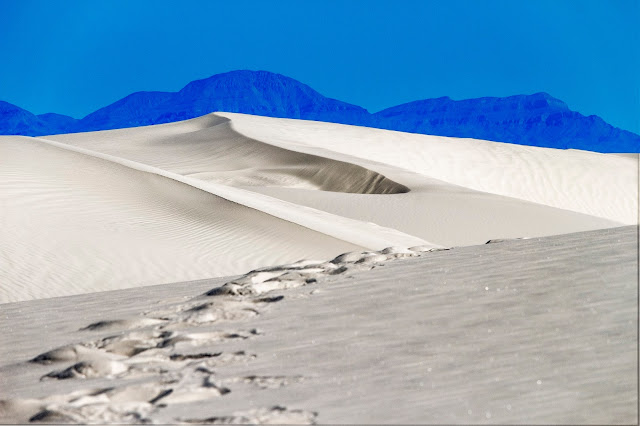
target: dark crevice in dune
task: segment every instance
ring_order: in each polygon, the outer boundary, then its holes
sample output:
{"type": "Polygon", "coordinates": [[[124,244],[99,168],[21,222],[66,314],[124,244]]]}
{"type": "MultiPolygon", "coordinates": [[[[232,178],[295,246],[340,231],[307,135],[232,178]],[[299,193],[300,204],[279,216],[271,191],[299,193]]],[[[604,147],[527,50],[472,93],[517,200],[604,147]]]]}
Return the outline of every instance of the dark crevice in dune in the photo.
{"type": "Polygon", "coordinates": [[[210,120],[200,129],[192,132],[170,136],[154,141],[160,150],[165,146],[192,146],[194,155],[202,149],[201,155],[206,155],[206,161],[210,161],[200,173],[204,173],[206,178],[195,173],[195,177],[232,186],[269,186],[296,187],[307,185],[323,191],[365,194],[394,194],[410,192],[409,188],[373,170],[351,163],[287,149],[246,136],[234,129],[230,119],[216,116],[217,120],[210,120]]]}

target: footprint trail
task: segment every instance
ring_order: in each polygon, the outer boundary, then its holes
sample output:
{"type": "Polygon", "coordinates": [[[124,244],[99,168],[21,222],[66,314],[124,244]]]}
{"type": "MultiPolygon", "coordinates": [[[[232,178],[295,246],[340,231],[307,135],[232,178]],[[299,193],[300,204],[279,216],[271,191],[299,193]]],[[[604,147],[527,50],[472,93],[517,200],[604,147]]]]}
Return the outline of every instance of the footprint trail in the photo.
{"type": "MultiPolygon", "coordinates": [[[[77,333],[104,332],[103,336],[59,347],[37,355],[28,362],[46,365],[60,365],[41,377],[41,381],[58,380],[84,380],[89,386],[94,379],[113,380],[113,386],[87,388],[66,394],[52,395],[38,399],[13,399],[0,401],[0,417],[35,423],[152,423],[159,412],[169,406],[223,397],[241,386],[250,386],[266,391],[294,385],[308,379],[302,376],[271,375],[227,377],[218,374],[227,365],[249,362],[259,356],[247,349],[231,351],[217,350],[216,346],[231,341],[250,343],[251,339],[260,338],[262,332],[254,328],[247,330],[234,327],[274,307],[287,298],[282,292],[304,286],[318,286],[334,276],[368,270],[397,259],[421,256],[438,249],[428,246],[410,248],[392,247],[383,250],[345,253],[329,261],[315,261],[305,260],[290,264],[257,269],[186,301],[168,303],[130,318],[107,319],[89,324],[79,329],[77,333]],[[219,324],[227,326],[224,330],[210,328],[219,324]]],[[[279,423],[314,424],[318,413],[277,404],[270,407],[250,411],[199,418],[173,419],[178,423],[235,424],[256,424],[279,423]]]]}

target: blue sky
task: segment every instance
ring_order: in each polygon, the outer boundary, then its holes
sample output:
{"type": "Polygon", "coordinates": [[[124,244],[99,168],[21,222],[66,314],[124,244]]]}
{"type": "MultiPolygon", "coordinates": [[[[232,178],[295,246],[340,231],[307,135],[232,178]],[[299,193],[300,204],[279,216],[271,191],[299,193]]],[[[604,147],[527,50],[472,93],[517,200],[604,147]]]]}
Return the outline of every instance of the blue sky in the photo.
{"type": "Polygon", "coordinates": [[[544,91],[567,102],[570,107],[586,115],[597,114],[614,125],[640,134],[640,2],[635,0],[561,0],[377,1],[373,0],[271,1],[174,1],[110,0],[64,1],[0,0],[0,51],[4,60],[0,69],[0,98],[36,113],[59,112],[79,118],[134,91],[151,90],[176,91],[192,80],[236,69],[266,70],[281,73],[306,83],[325,95],[362,106],[372,112],[416,99],[444,96],[460,99],[485,96],[504,96],[544,91]]]}

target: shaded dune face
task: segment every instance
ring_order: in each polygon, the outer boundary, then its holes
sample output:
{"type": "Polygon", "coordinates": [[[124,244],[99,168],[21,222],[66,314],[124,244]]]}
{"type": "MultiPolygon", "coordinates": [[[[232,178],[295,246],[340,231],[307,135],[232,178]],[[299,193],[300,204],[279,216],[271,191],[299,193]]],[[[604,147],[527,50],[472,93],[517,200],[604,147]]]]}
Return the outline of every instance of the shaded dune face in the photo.
{"type": "MultiPolygon", "coordinates": [[[[211,125],[190,133],[174,135],[166,139],[154,142],[154,150],[167,146],[171,150],[176,144],[180,147],[182,159],[190,158],[189,164],[192,168],[198,162],[199,171],[189,173],[188,169],[181,170],[182,174],[203,180],[233,186],[270,186],[315,189],[324,191],[365,194],[393,194],[409,192],[409,188],[386,177],[379,173],[355,164],[289,150],[275,146],[245,136],[232,129],[230,119],[215,120],[211,125]]],[[[181,168],[180,163],[173,166],[181,168]]]]}
{"type": "MultiPolygon", "coordinates": [[[[235,129],[242,134],[295,150],[299,140],[304,142],[304,147],[317,147],[326,152],[383,164],[472,190],[504,196],[611,220],[621,224],[636,224],[638,219],[638,169],[637,158],[583,151],[542,148],[472,139],[420,135],[337,124],[273,118],[229,113],[215,113],[231,119],[235,129]]],[[[391,172],[387,175],[407,185],[407,182],[391,172]]],[[[413,192],[419,191],[417,186],[409,184],[413,192]]]]}
{"type": "Polygon", "coordinates": [[[409,188],[365,167],[347,162],[289,150],[248,137],[234,130],[229,119],[211,114],[195,120],[137,129],[135,135],[128,129],[92,133],[90,138],[85,134],[60,135],[52,139],[73,145],[124,158],[204,181],[239,187],[253,187],[262,186],[309,189],[325,191],[361,194],[396,194],[409,192],[409,188]]]}

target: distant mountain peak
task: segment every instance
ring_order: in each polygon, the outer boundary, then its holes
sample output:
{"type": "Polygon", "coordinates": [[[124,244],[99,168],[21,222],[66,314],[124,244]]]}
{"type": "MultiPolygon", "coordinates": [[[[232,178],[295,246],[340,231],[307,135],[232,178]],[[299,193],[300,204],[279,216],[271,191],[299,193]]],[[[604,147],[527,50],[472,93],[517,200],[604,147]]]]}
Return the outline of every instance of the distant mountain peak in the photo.
{"type": "Polygon", "coordinates": [[[278,84],[284,87],[292,87],[303,88],[311,92],[318,93],[307,85],[284,75],[267,71],[260,70],[256,71],[248,70],[236,70],[193,81],[182,88],[178,93],[201,91],[209,88],[226,89],[232,87],[238,88],[243,87],[248,87],[267,88],[271,84],[278,84]]]}
{"type": "Polygon", "coordinates": [[[9,103],[0,101],[0,134],[43,135],[47,134],[101,130],[157,124],[188,119],[218,111],[235,112],[266,116],[323,121],[434,135],[465,137],[546,147],[583,149],[605,152],[640,152],[640,136],[611,126],[595,115],[587,117],[568,108],[567,104],[545,92],[504,97],[485,97],[472,99],[454,100],[447,96],[431,99],[418,100],[399,105],[371,114],[364,108],[324,96],[309,86],[285,75],[267,71],[235,70],[190,82],[177,92],[163,92],[145,91],[133,93],[78,120],[55,113],[36,115],[9,103]]]}
{"type": "Polygon", "coordinates": [[[15,105],[5,101],[0,100],[0,112],[9,111],[27,111],[15,105]]]}

